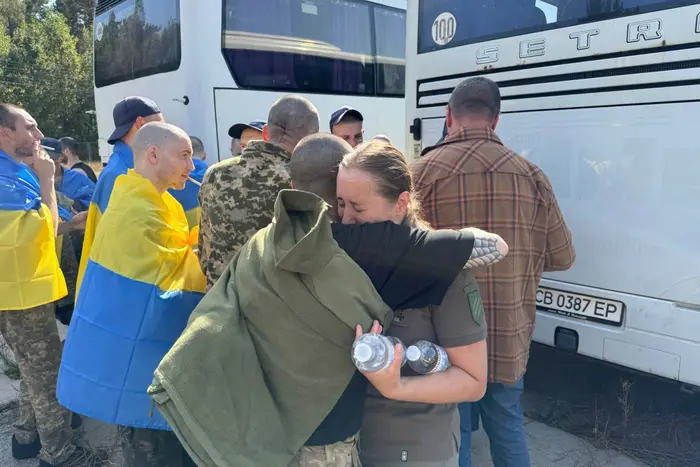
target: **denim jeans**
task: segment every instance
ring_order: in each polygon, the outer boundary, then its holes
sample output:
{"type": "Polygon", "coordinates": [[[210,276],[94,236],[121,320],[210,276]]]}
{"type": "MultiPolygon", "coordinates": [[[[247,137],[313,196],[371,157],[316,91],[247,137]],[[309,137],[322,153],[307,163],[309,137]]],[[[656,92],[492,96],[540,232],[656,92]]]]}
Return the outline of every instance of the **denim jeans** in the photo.
{"type": "Polygon", "coordinates": [[[522,377],[515,385],[506,385],[498,383],[489,383],[484,398],[477,403],[463,403],[459,405],[461,439],[459,467],[471,467],[471,453],[470,449],[471,435],[473,427],[478,427],[478,417],[480,417],[484,428],[489,438],[492,459],[495,467],[530,467],[530,462],[526,438],[524,430],[524,417],[521,405],[521,397],[524,390],[524,382],[522,377]]]}

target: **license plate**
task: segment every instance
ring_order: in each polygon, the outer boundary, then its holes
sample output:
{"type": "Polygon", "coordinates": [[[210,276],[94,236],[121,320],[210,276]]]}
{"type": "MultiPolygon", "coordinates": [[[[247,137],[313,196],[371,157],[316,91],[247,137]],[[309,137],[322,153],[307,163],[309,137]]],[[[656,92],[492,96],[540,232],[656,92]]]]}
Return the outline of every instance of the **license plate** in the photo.
{"type": "Polygon", "coordinates": [[[616,326],[621,326],[625,307],[623,302],[605,299],[597,297],[562,291],[543,287],[539,287],[536,294],[536,301],[537,309],[543,311],[562,315],[574,318],[599,322],[604,324],[616,326]]]}

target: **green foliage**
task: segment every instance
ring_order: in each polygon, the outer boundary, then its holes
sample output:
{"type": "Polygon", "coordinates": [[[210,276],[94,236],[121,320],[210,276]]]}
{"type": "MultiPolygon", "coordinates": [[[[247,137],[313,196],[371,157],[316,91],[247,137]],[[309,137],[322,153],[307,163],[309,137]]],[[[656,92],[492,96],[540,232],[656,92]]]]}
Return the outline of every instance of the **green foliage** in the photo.
{"type": "Polygon", "coordinates": [[[45,135],[54,137],[71,136],[82,141],[97,141],[97,134],[95,117],[84,112],[94,109],[92,54],[92,10],[80,9],[81,4],[91,8],[94,2],[76,0],[51,3],[45,0],[0,0],[0,102],[9,102],[26,108],[36,119],[45,135]]]}

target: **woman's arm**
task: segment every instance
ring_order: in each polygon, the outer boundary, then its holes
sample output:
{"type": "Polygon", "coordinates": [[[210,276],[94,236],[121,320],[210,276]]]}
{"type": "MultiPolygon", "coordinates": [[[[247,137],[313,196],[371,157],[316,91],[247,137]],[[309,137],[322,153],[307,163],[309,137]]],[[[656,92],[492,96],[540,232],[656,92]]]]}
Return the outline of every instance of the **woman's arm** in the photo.
{"type": "Polygon", "coordinates": [[[445,349],[452,365],[445,372],[411,377],[401,377],[400,372],[401,368],[402,350],[400,345],[396,346],[397,355],[391,366],[386,370],[373,373],[364,373],[367,378],[384,397],[400,401],[434,404],[440,404],[477,401],[481,399],[486,391],[487,377],[487,352],[486,341],[483,340],[470,345],[445,349]]]}

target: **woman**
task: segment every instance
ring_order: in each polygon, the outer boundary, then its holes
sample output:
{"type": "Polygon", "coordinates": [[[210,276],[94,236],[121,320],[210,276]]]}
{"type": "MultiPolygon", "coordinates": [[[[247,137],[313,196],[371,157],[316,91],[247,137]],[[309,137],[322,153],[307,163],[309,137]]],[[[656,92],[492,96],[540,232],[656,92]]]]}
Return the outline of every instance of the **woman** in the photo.
{"type": "MultiPolygon", "coordinates": [[[[452,366],[445,372],[428,375],[418,375],[407,366],[400,368],[401,346],[396,347],[398,355],[391,367],[384,371],[365,374],[373,386],[369,388],[360,442],[360,455],[364,467],[415,466],[440,466],[457,467],[459,447],[459,417],[457,402],[478,401],[485,392],[487,380],[486,326],[478,288],[469,269],[464,269],[453,283],[439,307],[398,311],[392,325],[387,334],[398,338],[407,346],[422,338],[445,347],[452,366]]],[[[346,156],[340,166],[337,182],[338,210],[343,223],[360,223],[390,221],[429,228],[421,218],[418,206],[412,195],[413,183],[409,167],[402,153],[389,144],[374,141],[360,146],[346,156]]]]}

